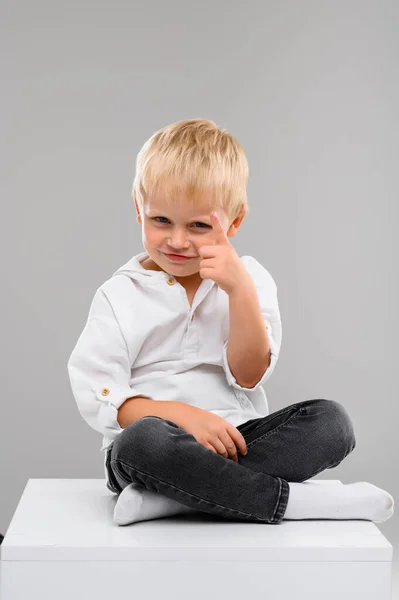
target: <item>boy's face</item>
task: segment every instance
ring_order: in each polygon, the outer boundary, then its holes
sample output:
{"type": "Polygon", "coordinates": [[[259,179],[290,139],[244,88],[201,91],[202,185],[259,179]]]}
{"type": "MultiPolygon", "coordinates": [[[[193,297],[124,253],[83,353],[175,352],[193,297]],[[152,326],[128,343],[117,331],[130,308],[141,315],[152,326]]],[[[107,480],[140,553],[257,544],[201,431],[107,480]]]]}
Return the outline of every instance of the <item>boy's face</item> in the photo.
{"type": "Polygon", "coordinates": [[[178,205],[165,207],[162,202],[162,198],[153,196],[149,198],[141,213],[135,198],[138,222],[142,224],[142,241],[146,251],[154,264],[149,261],[147,268],[154,270],[161,270],[173,275],[177,279],[188,284],[202,281],[199,272],[201,257],[198,250],[202,245],[211,245],[216,238],[216,234],[210,216],[211,211],[216,210],[224,230],[228,237],[233,237],[245,215],[243,213],[230,224],[226,213],[221,208],[205,202],[198,208],[183,202],[178,205]],[[167,255],[178,255],[188,257],[188,259],[179,261],[176,257],[167,255]]]}

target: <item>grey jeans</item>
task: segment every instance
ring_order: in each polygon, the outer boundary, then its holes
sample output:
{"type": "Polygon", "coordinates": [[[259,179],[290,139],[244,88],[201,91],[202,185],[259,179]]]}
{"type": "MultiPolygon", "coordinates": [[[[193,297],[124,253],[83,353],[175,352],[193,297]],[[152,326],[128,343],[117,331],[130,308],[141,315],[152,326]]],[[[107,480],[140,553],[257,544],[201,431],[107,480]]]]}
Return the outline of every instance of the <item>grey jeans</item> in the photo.
{"type": "Polygon", "coordinates": [[[248,451],[246,455],[238,454],[238,462],[215,453],[198,442],[195,437],[169,420],[154,416],[146,416],[132,423],[122,431],[107,450],[106,465],[111,490],[118,495],[128,484],[133,482],[153,492],[162,494],[194,509],[229,519],[270,524],[278,524],[282,521],[289,498],[289,482],[304,482],[326,469],[336,467],[354,448],[356,442],[352,423],[345,408],[335,400],[313,399],[291,405],[262,418],[252,419],[236,427],[245,439],[248,451]]]}

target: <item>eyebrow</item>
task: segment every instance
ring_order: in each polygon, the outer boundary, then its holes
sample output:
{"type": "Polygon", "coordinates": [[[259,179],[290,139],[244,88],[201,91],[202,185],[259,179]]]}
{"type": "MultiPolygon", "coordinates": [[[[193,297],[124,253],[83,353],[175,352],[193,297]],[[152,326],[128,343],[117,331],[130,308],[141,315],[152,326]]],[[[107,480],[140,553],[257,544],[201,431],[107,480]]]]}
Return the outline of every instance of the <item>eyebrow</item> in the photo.
{"type": "MultiPolygon", "coordinates": [[[[151,208],[149,211],[150,214],[155,213],[153,214],[157,214],[157,216],[164,216],[166,215],[165,211],[156,209],[157,208],[151,208]]],[[[199,215],[201,216],[194,217],[193,216],[191,220],[206,219],[210,220],[210,219],[209,215],[199,215]]]]}

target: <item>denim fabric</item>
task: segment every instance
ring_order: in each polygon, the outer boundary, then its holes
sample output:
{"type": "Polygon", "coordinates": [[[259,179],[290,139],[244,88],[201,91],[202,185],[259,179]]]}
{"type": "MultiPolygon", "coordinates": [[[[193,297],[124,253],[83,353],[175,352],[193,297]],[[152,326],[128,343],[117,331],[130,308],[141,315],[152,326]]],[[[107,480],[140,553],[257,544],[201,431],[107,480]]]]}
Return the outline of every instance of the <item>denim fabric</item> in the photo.
{"type": "Polygon", "coordinates": [[[246,441],[248,453],[242,456],[238,451],[238,462],[215,453],[198,442],[195,437],[169,420],[154,416],[146,416],[132,423],[122,431],[107,450],[106,467],[112,491],[119,494],[131,481],[153,492],[160,493],[194,509],[230,519],[270,524],[278,524],[282,521],[289,498],[289,482],[302,482],[327,469],[335,467],[354,449],[356,441],[352,423],[345,408],[335,400],[313,399],[288,406],[264,417],[250,420],[237,427],[246,441]]]}

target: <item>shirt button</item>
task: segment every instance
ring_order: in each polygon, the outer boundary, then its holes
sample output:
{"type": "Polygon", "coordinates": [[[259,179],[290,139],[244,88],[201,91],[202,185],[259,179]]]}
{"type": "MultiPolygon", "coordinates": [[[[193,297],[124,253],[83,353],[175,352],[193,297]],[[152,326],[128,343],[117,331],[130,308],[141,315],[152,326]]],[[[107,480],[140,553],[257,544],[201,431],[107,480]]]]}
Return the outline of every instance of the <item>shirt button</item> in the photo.
{"type": "Polygon", "coordinates": [[[175,281],[174,279],[170,277],[170,278],[167,279],[167,281],[168,285],[172,285],[176,282],[175,281]]]}
{"type": "Polygon", "coordinates": [[[108,395],[110,392],[111,391],[107,388],[103,388],[101,391],[101,394],[104,396],[108,395]]]}

